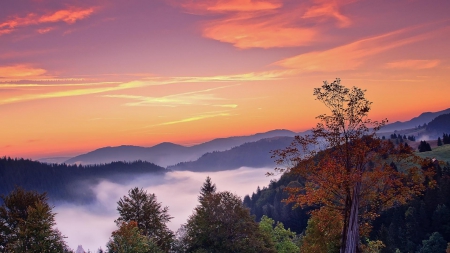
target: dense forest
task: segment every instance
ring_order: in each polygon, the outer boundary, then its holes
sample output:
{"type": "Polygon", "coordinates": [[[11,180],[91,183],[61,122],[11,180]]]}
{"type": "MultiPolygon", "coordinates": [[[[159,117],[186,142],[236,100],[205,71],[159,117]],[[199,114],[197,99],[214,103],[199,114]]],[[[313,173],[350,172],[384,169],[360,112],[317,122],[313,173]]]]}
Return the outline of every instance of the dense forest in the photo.
{"type": "Polygon", "coordinates": [[[114,162],[106,164],[94,165],[81,165],[51,164],[43,163],[26,159],[15,159],[4,157],[0,159],[0,177],[3,181],[0,185],[0,193],[5,195],[11,192],[16,185],[28,190],[34,190],[38,192],[47,192],[48,196],[51,200],[60,200],[69,201],[77,203],[93,201],[93,195],[88,185],[95,183],[102,179],[107,179],[118,182],[130,179],[140,174],[147,173],[165,173],[166,169],[145,161],[125,162],[114,162]]]}
{"type": "MultiPolygon", "coordinates": [[[[450,243],[450,165],[447,161],[443,166],[436,162],[435,167],[437,172],[434,179],[436,180],[437,184],[436,188],[426,190],[424,194],[416,197],[405,205],[399,205],[382,213],[373,223],[373,229],[368,239],[373,241],[380,240],[387,246],[381,252],[396,252],[397,248],[401,252],[418,252],[422,246],[423,240],[427,240],[434,232],[438,232],[445,240],[450,243]]],[[[299,176],[291,173],[292,174],[285,174],[277,181],[272,181],[268,187],[259,188],[250,196],[248,195],[244,197],[244,205],[249,208],[252,214],[255,215],[257,221],[260,221],[263,216],[282,222],[284,226],[299,234],[304,233],[308,223],[309,213],[313,208],[304,209],[300,208],[294,208],[294,203],[287,203],[283,200],[287,199],[288,193],[283,190],[287,187],[295,187],[304,183],[299,176]]]]}

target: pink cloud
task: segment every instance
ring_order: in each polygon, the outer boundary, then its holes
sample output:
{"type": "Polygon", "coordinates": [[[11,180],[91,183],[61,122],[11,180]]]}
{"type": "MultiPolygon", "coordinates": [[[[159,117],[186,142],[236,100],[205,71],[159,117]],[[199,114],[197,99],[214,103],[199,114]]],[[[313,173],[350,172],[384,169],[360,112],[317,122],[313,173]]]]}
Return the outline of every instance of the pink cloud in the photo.
{"type": "MultiPolygon", "coordinates": [[[[72,7],[65,10],[60,10],[50,14],[39,16],[38,14],[34,13],[27,14],[25,17],[11,17],[6,21],[0,24],[0,36],[6,34],[10,33],[17,29],[18,27],[22,27],[32,25],[36,25],[44,23],[48,23],[63,22],[70,24],[74,23],[78,20],[84,19],[91,15],[94,11],[94,8],[90,8],[84,9],[72,7]]],[[[45,33],[45,29],[49,28],[38,29],[38,33],[45,33]]]]}
{"type": "Polygon", "coordinates": [[[395,69],[416,69],[414,70],[421,69],[428,69],[433,68],[439,65],[440,61],[441,60],[405,60],[392,62],[386,63],[386,68],[395,69]]]}
{"type": "Polygon", "coordinates": [[[240,49],[255,48],[294,47],[309,45],[318,39],[322,28],[317,25],[331,19],[337,21],[339,27],[348,27],[351,23],[350,18],[342,14],[340,10],[341,6],[349,3],[352,1],[325,1],[321,0],[301,2],[291,1],[289,6],[283,6],[286,1],[278,0],[230,0],[226,1],[222,0],[187,0],[173,3],[179,6],[192,13],[203,15],[218,15],[217,19],[204,22],[201,27],[203,36],[212,39],[231,44],[240,49]],[[311,20],[316,25],[311,25],[311,20]]]}

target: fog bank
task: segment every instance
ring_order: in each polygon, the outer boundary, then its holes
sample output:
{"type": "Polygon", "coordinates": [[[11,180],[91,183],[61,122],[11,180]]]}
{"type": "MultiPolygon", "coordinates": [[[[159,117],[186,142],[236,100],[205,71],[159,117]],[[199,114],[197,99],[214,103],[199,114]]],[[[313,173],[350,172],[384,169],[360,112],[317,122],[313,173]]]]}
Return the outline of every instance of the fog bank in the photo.
{"type": "Polygon", "coordinates": [[[201,187],[206,177],[210,176],[218,191],[229,191],[235,193],[243,198],[246,194],[250,194],[256,190],[257,186],[267,186],[274,177],[266,177],[265,173],[274,170],[270,168],[258,168],[260,169],[242,167],[236,170],[213,172],[201,172],[179,171],[169,172],[164,175],[151,175],[138,177],[124,184],[115,183],[105,180],[95,185],[89,186],[95,193],[96,202],[88,205],[77,206],[69,203],[56,203],[55,207],[57,228],[65,235],[69,246],[75,250],[80,243],[86,251],[89,249],[94,252],[101,246],[104,250],[112,231],[116,229],[114,220],[118,218],[117,201],[127,193],[130,188],[137,187],[144,188],[149,193],[154,193],[162,206],[169,206],[169,213],[173,218],[167,226],[174,232],[185,222],[198,202],[197,198],[201,187]]]}

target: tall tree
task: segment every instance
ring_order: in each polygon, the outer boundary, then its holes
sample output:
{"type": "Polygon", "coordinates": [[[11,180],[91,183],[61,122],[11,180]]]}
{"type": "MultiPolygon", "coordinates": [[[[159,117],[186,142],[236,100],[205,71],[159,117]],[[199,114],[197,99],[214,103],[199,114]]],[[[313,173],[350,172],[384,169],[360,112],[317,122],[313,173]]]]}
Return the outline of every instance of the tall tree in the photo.
{"type": "Polygon", "coordinates": [[[7,196],[1,197],[3,203],[0,209],[0,252],[56,252],[70,252],[63,239],[65,239],[58,230],[54,228],[55,223],[54,219],[55,215],[47,202],[47,197],[45,193],[41,194],[30,191],[26,191],[20,188],[16,188],[7,196]]]}
{"type": "Polygon", "coordinates": [[[237,196],[229,192],[221,192],[207,195],[201,200],[200,205],[195,208],[193,215],[190,216],[185,227],[184,243],[186,252],[276,252],[269,236],[259,229],[258,225],[250,215],[249,211],[243,205],[241,199],[237,196]]]}
{"type": "Polygon", "coordinates": [[[202,201],[207,195],[212,194],[216,192],[216,185],[212,183],[212,181],[210,177],[208,175],[207,177],[201,188],[199,198],[198,196],[199,201],[202,201]]]}
{"type": "Polygon", "coordinates": [[[160,202],[158,203],[155,194],[149,194],[142,189],[136,187],[128,191],[128,196],[125,196],[119,200],[117,209],[120,216],[117,220],[117,222],[126,222],[135,221],[138,227],[142,233],[157,244],[157,246],[166,251],[168,251],[173,240],[173,232],[167,228],[166,223],[170,221],[172,218],[168,213],[168,207],[162,207],[160,202]]]}
{"type": "MultiPolygon", "coordinates": [[[[425,189],[425,177],[430,176],[432,172],[421,170],[419,157],[415,156],[412,149],[402,144],[394,145],[390,142],[381,140],[376,136],[376,132],[386,121],[379,122],[373,121],[367,118],[372,103],[365,98],[365,91],[355,87],[349,89],[340,84],[340,78],[330,83],[325,81],[322,87],[314,89],[314,96],[331,111],[330,115],[323,114],[317,117],[320,121],[313,130],[311,135],[295,137],[294,142],[286,149],[274,151],[276,162],[282,165],[287,165],[287,169],[301,176],[305,183],[299,187],[287,189],[289,194],[288,202],[294,202],[301,206],[323,206],[341,211],[343,219],[343,225],[340,252],[351,253],[360,251],[360,245],[359,233],[370,230],[370,220],[374,219],[380,211],[391,207],[395,204],[404,203],[425,189]],[[390,166],[391,161],[396,163],[397,170],[390,166]]],[[[278,168],[277,171],[285,171],[285,168],[278,168]]]]}

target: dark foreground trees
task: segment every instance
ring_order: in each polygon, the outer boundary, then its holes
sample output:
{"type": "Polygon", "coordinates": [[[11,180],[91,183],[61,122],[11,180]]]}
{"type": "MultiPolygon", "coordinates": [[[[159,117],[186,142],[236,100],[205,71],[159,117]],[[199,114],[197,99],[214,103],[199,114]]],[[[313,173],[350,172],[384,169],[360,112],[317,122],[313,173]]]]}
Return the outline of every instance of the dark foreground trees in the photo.
{"type": "MultiPolygon", "coordinates": [[[[296,203],[300,206],[317,206],[339,211],[342,216],[342,229],[340,247],[340,252],[360,252],[360,234],[365,235],[370,231],[370,223],[381,211],[406,202],[426,188],[425,178],[428,185],[432,185],[434,181],[429,177],[434,173],[430,171],[421,169],[422,162],[413,152],[411,148],[402,144],[397,145],[377,138],[376,132],[385,122],[374,122],[367,118],[372,103],[365,99],[365,91],[355,87],[349,89],[340,84],[340,78],[331,83],[324,82],[323,87],[314,89],[314,96],[331,110],[331,115],[324,114],[317,117],[320,121],[313,130],[312,134],[302,137],[297,136],[291,146],[273,153],[279,164],[286,165],[288,170],[301,176],[304,184],[299,187],[287,189],[290,195],[288,201],[296,203]]],[[[285,171],[282,167],[279,171],[285,171]]]]}
{"type": "MultiPolygon", "coordinates": [[[[239,197],[229,192],[216,192],[209,187],[203,187],[201,193],[200,204],[194,209],[194,213],[190,216],[187,223],[182,228],[182,234],[180,239],[179,247],[186,252],[276,252],[271,239],[268,234],[264,233],[259,229],[258,225],[250,215],[248,210],[243,206],[242,201],[239,197]]],[[[209,179],[204,185],[212,185],[209,179]]]]}
{"type": "Polygon", "coordinates": [[[125,196],[119,200],[117,209],[120,216],[116,222],[120,227],[122,223],[136,222],[138,228],[141,233],[158,246],[162,250],[166,252],[169,250],[173,241],[173,232],[167,227],[166,223],[172,219],[168,213],[168,207],[162,207],[161,203],[158,203],[155,194],[148,194],[145,190],[137,188],[130,189],[127,196],[125,196]]]}
{"type": "Polygon", "coordinates": [[[54,228],[55,223],[54,219],[55,215],[47,202],[47,197],[45,193],[41,194],[34,192],[24,190],[20,188],[16,188],[7,196],[1,196],[3,203],[0,209],[0,252],[20,252],[35,253],[46,252],[53,253],[70,252],[63,239],[63,237],[58,230],[54,228]]]}

